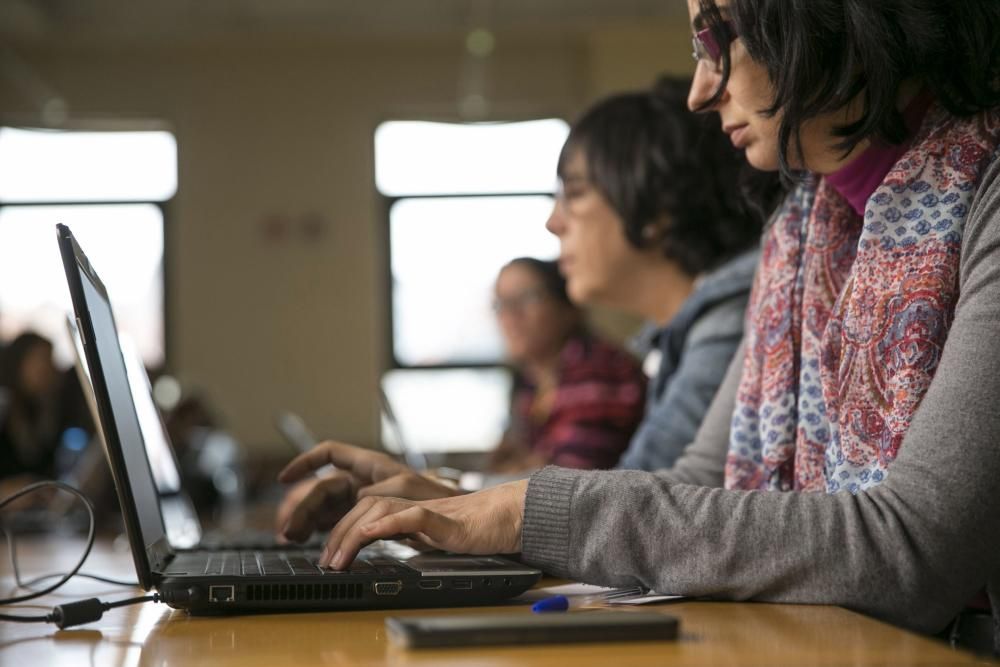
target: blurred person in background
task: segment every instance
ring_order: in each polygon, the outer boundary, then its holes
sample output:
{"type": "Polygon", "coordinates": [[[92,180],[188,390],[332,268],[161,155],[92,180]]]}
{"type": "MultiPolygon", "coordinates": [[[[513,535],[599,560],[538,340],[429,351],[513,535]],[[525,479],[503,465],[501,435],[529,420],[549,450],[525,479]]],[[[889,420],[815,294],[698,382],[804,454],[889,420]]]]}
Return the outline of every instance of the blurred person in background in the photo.
{"type": "Polygon", "coordinates": [[[62,378],[53,361],[53,346],[51,340],[32,332],[21,334],[5,347],[0,358],[0,497],[4,497],[27,484],[42,479],[54,479],[56,475],[56,454],[63,428],[60,400],[62,378]]]}
{"type": "Polygon", "coordinates": [[[558,162],[559,196],[546,227],[561,240],[560,264],[572,299],[578,304],[606,306],[642,318],[648,325],[635,341],[650,376],[646,414],[618,467],[648,470],[670,468],[693,439],[742,337],[744,315],[759,254],[757,246],[766,213],[778,203],[779,179],[751,171],[716,123],[687,111],[686,102],[690,81],[663,77],[651,89],[614,95],[594,105],[574,123],[558,162]],[[740,191],[740,184],[752,180],[758,194],[752,200],[740,191]]]}
{"type": "MultiPolygon", "coordinates": [[[[570,298],[579,305],[599,304],[642,317],[649,324],[641,336],[640,352],[646,352],[650,379],[644,416],[618,466],[648,470],[670,468],[693,440],[742,338],[744,315],[758,258],[757,245],[765,219],[784,194],[776,175],[752,171],[717,124],[686,109],[690,81],[663,78],[652,89],[610,96],[587,111],[574,123],[558,163],[560,189],[547,228],[561,240],[560,264],[570,298]]],[[[425,499],[457,494],[455,489],[414,472],[385,455],[335,443],[333,455],[347,480],[309,481],[288,494],[277,514],[279,531],[289,523],[293,539],[327,526],[355,496],[378,495],[425,499]],[[322,522],[304,519],[307,509],[322,522]]],[[[704,464],[722,466],[721,460],[704,464]]]]}
{"type": "Polygon", "coordinates": [[[515,370],[509,426],[489,465],[492,472],[510,473],[531,470],[550,463],[575,468],[609,468],[617,462],[642,416],[645,381],[637,361],[629,354],[588,331],[582,311],[570,301],[557,262],[519,257],[503,267],[496,281],[494,307],[509,359],[515,370]]]}

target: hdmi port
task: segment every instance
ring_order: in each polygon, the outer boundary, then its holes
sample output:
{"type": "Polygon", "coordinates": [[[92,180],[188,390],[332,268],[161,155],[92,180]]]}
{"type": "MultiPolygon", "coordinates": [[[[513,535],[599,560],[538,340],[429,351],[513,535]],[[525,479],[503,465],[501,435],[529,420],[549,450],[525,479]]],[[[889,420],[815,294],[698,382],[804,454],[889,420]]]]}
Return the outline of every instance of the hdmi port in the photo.
{"type": "Polygon", "coordinates": [[[391,596],[398,595],[402,588],[402,584],[399,580],[392,582],[374,582],[374,591],[376,595],[383,596],[391,596]]]}
{"type": "Polygon", "coordinates": [[[472,588],[472,583],[471,579],[454,579],[452,586],[453,588],[459,590],[468,590],[472,588]]]}
{"type": "Polygon", "coordinates": [[[443,584],[442,580],[434,579],[429,580],[421,580],[418,584],[421,589],[428,590],[437,590],[442,588],[443,584]]]}

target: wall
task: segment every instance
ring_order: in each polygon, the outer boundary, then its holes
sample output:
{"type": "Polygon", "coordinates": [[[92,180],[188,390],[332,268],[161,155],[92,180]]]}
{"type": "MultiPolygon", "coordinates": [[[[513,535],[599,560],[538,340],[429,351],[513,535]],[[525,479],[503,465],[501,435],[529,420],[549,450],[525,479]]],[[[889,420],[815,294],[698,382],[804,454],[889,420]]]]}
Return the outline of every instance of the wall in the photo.
{"type": "MultiPolygon", "coordinates": [[[[179,148],[179,192],[168,208],[168,363],[187,385],[202,388],[239,438],[259,451],[276,444],[271,419],[277,408],[295,409],[322,435],[368,444],[377,437],[376,382],[385,362],[383,211],[373,185],[372,134],[379,121],[394,117],[453,117],[462,42],[444,37],[422,40],[246,43],[238,40],[213,46],[135,47],[123,53],[110,48],[56,47],[24,50],[19,55],[67,100],[75,117],[115,116],[165,119],[176,132],[179,148]],[[263,220],[276,215],[296,220],[305,215],[318,215],[328,223],[325,234],[310,242],[298,237],[271,243],[262,232],[263,220]]],[[[682,25],[619,26],[584,37],[535,35],[501,38],[488,73],[495,117],[572,116],[588,101],[619,88],[646,84],[662,69],[687,70],[689,35],[682,25]]],[[[34,112],[29,101],[5,80],[0,83],[0,112],[8,117],[34,112]]]]}

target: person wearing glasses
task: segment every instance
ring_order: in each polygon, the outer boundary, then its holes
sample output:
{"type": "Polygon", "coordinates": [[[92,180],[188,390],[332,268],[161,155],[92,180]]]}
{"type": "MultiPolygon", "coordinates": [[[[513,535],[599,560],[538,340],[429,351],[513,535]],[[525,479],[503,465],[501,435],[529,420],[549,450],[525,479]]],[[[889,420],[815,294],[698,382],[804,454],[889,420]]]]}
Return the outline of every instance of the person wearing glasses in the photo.
{"type": "MultiPolygon", "coordinates": [[[[924,633],[942,632],[960,614],[958,641],[981,649],[995,648],[993,621],[968,609],[1000,610],[1000,410],[1000,153],[1000,4],[992,0],[857,3],[840,0],[688,0],[698,62],[689,100],[692,109],[712,112],[755,167],[780,170],[794,186],[767,228],[742,346],[689,453],[725,452],[725,467],[713,475],[690,477],[681,465],[668,472],[541,470],[529,478],[470,495],[419,502],[375,497],[362,498],[330,532],[325,559],[343,568],[365,542],[394,534],[414,534],[433,546],[464,553],[520,552],[524,561],[571,579],[612,586],[641,583],[659,591],[718,598],[840,605],[924,633]]],[[[327,461],[330,452],[321,448],[291,464],[285,476],[327,461]]]]}
{"type": "MultiPolygon", "coordinates": [[[[513,400],[511,426],[493,458],[491,472],[522,473],[549,463],[578,468],[626,468],[652,470],[670,467],[691,442],[742,338],[744,317],[755,266],[764,210],[775,205],[779,179],[752,171],[718,126],[708,118],[689,113],[685,102],[691,81],[664,77],[650,89],[614,95],[594,105],[575,121],[558,160],[559,190],[547,228],[560,239],[561,254],[558,267],[533,260],[517,260],[502,271],[496,285],[496,308],[510,357],[522,369],[513,400]],[[580,313],[569,301],[582,305],[601,305],[637,316],[649,323],[635,342],[649,375],[646,406],[637,429],[620,424],[625,405],[606,387],[588,378],[601,358],[616,359],[598,346],[595,354],[581,354],[586,339],[566,334],[580,324],[580,313]],[[740,188],[763,182],[762,195],[749,200],[740,188]],[[559,372],[576,358],[579,370],[559,372]]],[[[354,461],[344,469],[378,471],[375,479],[358,473],[350,486],[342,487],[342,479],[306,480],[289,492],[275,516],[279,532],[294,537],[332,526],[330,516],[339,516],[338,489],[360,493],[422,499],[455,495],[459,490],[410,469],[380,453],[344,447],[345,455],[354,461]]],[[[714,469],[723,465],[721,460],[699,462],[714,469]]],[[[506,481],[502,476],[489,476],[489,482],[506,481]]]]}
{"type": "Polygon", "coordinates": [[[617,462],[642,416],[646,382],[637,360],[628,353],[593,334],[586,328],[583,311],[571,302],[557,262],[524,257],[510,261],[501,269],[495,284],[494,309],[509,360],[515,369],[509,425],[488,466],[490,472],[512,474],[552,464],[573,468],[609,468],[617,462]]]}

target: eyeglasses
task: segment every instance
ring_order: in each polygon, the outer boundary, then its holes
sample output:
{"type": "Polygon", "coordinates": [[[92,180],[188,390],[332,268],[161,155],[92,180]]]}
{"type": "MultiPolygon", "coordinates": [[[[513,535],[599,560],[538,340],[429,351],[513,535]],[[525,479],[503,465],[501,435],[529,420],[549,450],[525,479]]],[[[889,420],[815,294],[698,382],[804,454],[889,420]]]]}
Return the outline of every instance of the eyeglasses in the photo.
{"type": "Polygon", "coordinates": [[[725,20],[722,24],[725,41],[720,44],[710,27],[696,32],[692,38],[692,57],[697,62],[705,61],[711,64],[716,71],[721,70],[721,61],[723,49],[727,49],[738,36],[734,24],[729,20],[725,20]]]}
{"type": "Polygon", "coordinates": [[[527,308],[542,303],[548,295],[542,289],[528,289],[516,294],[505,298],[498,297],[493,301],[492,306],[493,311],[498,315],[507,312],[521,312],[527,308]]]}

